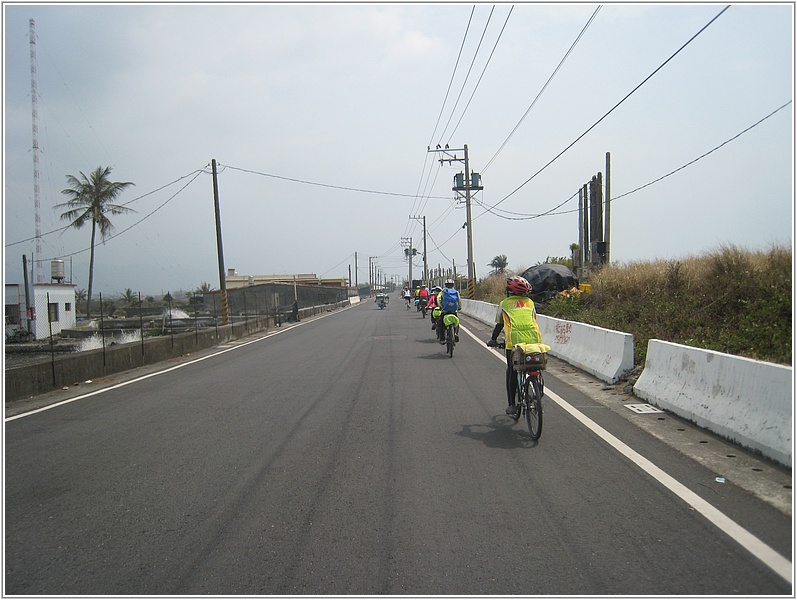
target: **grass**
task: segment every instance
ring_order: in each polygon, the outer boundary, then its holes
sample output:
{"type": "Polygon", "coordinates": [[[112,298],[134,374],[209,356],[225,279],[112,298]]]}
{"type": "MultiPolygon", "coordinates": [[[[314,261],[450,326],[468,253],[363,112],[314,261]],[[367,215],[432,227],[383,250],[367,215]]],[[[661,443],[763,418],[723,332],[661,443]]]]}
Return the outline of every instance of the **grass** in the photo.
{"type": "MultiPolygon", "coordinates": [[[[767,251],[749,251],[727,244],[704,256],[610,265],[592,273],[589,282],[593,292],[576,296],[559,296],[544,307],[538,307],[538,312],[549,316],[586,323],[634,334],[635,364],[643,365],[649,339],[658,339],[781,364],[792,365],[792,253],[790,248],[775,246],[767,251]]],[[[504,277],[492,276],[480,282],[476,289],[476,298],[497,304],[503,296],[504,277]]]]}

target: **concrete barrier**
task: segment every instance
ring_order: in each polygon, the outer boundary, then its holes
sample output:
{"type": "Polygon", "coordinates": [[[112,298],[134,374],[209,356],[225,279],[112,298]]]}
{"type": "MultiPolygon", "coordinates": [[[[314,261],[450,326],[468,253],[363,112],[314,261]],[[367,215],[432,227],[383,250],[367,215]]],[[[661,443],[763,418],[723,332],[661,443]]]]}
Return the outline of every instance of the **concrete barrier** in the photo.
{"type": "Polygon", "coordinates": [[[486,302],[462,298],[461,301],[461,312],[466,315],[476,319],[488,325],[494,325],[497,312],[497,305],[486,302]]]}
{"type": "Polygon", "coordinates": [[[616,383],[626,371],[633,369],[633,335],[586,324],[538,315],[538,321],[544,342],[552,347],[551,354],[583,370],[608,383],[616,383]]]}
{"type": "Polygon", "coordinates": [[[634,388],[635,395],[691,421],[704,428],[787,466],[792,467],[792,368],[784,366],[658,340],[649,340],[645,367],[634,388]]]}
{"type": "MultiPolygon", "coordinates": [[[[538,315],[538,322],[543,338],[543,342],[551,346],[551,354],[609,383],[616,383],[624,372],[633,368],[633,338],[631,334],[614,331],[590,325],[538,315]]],[[[497,305],[480,301],[462,299],[462,313],[488,324],[494,324],[497,311],[497,305]]]]}

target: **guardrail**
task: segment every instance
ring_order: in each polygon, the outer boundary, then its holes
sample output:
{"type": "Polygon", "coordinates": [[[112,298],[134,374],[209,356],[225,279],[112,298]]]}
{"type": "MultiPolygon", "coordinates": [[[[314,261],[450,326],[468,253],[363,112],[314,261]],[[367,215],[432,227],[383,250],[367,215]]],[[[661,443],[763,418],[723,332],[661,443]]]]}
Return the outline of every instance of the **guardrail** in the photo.
{"type": "Polygon", "coordinates": [[[789,367],[658,340],[649,340],[645,368],[634,387],[635,395],[694,422],[698,425],[788,466],[792,467],[792,401],[791,386],[793,370],[789,367]]]}
{"type": "MultiPolygon", "coordinates": [[[[634,386],[634,394],[650,403],[680,416],[731,441],[787,466],[792,467],[792,391],[793,369],[789,367],[657,340],[649,340],[645,368],[634,386]]],[[[609,383],[615,383],[626,370],[633,368],[633,336],[580,323],[537,315],[544,342],[552,347],[551,354],[609,383]]],[[[478,301],[462,299],[462,313],[490,325],[495,323],[497,305],[478,301]]]]}

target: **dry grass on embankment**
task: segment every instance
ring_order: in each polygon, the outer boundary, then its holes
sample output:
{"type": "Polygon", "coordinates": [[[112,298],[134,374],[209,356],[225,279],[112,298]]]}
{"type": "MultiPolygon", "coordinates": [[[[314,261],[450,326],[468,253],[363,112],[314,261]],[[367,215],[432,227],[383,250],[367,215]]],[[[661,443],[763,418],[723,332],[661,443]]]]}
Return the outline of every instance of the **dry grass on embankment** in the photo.
{"type": "MultiPolygon", "coordinates": [[[[588,282],[592,287],[592,293],[568,297],[560,296],[538,310],[541,314],[585,323],[634,334],[635,364],[643,365],[648,341],[653,338],[788,365],[792,363],[792,250],[777,245],[766,251],[751,251],[728,245],[708,254],[680,259],[614,264],[593,272],[588,282]]],[[[503,277],[488,277],[477,286],[477,298],[496,303],[503,295],[503,277]]]]}

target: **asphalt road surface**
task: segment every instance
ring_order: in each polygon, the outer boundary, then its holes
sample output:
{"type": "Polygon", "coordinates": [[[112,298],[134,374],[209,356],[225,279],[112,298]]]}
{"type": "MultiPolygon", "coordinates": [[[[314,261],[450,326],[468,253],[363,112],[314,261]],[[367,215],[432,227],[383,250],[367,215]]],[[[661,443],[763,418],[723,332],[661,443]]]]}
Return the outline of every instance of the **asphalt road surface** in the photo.
{"type": "Polygon", "coordinates": [[[762,595],[792,594],[791,475],[668,416],[638,414],[599,398],[612,393],[557,360],[548,362],[542,438],[532,443],[524,423],[505,417],[504,358],[484,346],[490,328],[466,320],[452,359],[434,339],[429,320],[395,302],[382,311],[371,301],[197,354],[6,407],[4,593],[11,595],[762,595]],[[693,457],[687,446],[698,454],[710,448],[722,459],[742,466],[719,473],[710,461],[693,457]],[[683,438],[679,445],[656,433],[657,426],[683,438]],[[761,485],[742,485],[742,470],[760,478],[761,485]]]}

